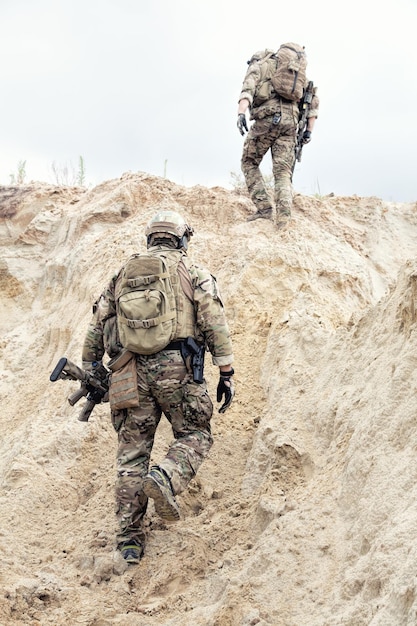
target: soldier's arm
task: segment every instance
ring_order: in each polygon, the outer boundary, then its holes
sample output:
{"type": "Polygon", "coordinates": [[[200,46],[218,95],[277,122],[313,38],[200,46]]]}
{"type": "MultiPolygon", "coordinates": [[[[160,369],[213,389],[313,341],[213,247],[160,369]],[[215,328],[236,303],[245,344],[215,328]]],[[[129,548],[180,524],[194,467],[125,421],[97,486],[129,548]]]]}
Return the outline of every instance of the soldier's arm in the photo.
{"type": "MultiPolygon", "coordinates": [[[[313,92],[311,103],[308,109],[307,113],[307,117],[305,130],[310,132],[310,134],[312,133],[314,128],[315,122],[318,116],[319,108],[319,99],[317,95],[317,88],[313,86],[312,94],[313,92]]],[[[310,81],[306,80],[306,88],[310,81]]]]}
{"type": "Polygon", "coordinates": [[[85,338],[82,351],[82,361],[84,366],[95,361],[101,361],[105,353],[104,342],[104,327],[107,320],[115,314],[114,286],[116,277],[114,277],[108,286],[103,292],[93,306],[93,314],[88,327],[85,338]]]}
{"type": "Polygon", "coordinates": [[[238,106],[238,114],[245,114],[250,104],[248,99],[246,98],[244,98],[240,100],[238,106]]]}
{"type": "Polygon", "coordinates": [[[307,116],[307,129],[312,131],[314,126],[315,121],[318,116],[319,110],[319,98],[317,94],[317,87],[313,87],[313,95],[310,107],[307,116]]]}
{"type": "Polygon", "coordinates": [[[233,361],[233,352],[229,329],[218,285],[216,279],[207,271],[198,267],[194,282],[195,286],[194,294],[197,326],[204,336],[207,345],[212,355],[213,364],[219,366],[220,370],[228,371],[233,361]]]}
{"type": "Polygon", "coordinates": [[[313,130],[316,118],[317,117],[308,117],[307,119],[307,123],[306,130],[312,132],[313,130]]]}
{"type": "MultiPolygon", "coordinates": [[[[248,104],[247,103],[246,107],[244,111],[239,111],[240,113],[245,112],[248,106],[252,106],[253,100],[254,95],[260,78],[260,67],[259,63],[255,62],[250,65],[248,69],[243,83],[241,92],[239,98],[239,108],[242,101],[246,100],[248,104]]],[[[242,106],[246,106],[243,102],[242,106]]]]}

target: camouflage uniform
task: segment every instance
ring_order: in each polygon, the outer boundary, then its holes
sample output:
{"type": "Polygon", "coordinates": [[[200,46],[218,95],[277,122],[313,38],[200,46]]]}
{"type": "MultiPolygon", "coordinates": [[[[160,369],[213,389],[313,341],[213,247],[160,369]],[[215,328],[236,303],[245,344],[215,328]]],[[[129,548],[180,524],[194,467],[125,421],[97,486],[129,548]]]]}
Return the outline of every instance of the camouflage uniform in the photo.
{"type": "MultiPolygon", "coordinates": [[[[192,479],[213,444],[210,425],[213,408],[205,383],[197,385],[185,365],[179,350],[165,349],[153,355],[135,355],[138,379],[139,407],[112,412],[112,423],[118,435],[116,499],[116,513],[119,524],[118,542],[137,538],[143,541],[142,521],[146,511],[148,500],[142,489],[142,482],[147,473],[156,430],[163,413],[172,425],[174,439],[164,459],[159,465],[169,476],[174,494],[180,494],[192,479]]],[[[189,261],[184,250],[169,250],[160,246],[147,251],[156,254],[181,255],[188,268],[194,292],[195,338],[205,343],[211,353],[214,366],[229,365],[233,360],[231,340],[216,280],[207,270],[196,266],[189,261]]],[[[121,350],[116,321],[115,288],[120,271],[111,281],[94,306],[92,319],[87,332],[82,355],[84,366],[93,361],[102,359],[106,352],[110,358],[116,356],[121,350]]]]}
{"type": "MultiPolygon", "coordinates": [[[[250,108],[250,119],[255,120],[245,140],[241,162],[241,166],[250,196],[257,209],[261,213],[272,213],[272,203],[259,167],[262,160],[266,153],[271,149],[273,175],[274,179],[274,197],[277,215],[289,216],[291,212],[293,196],[292,183],[292,176],[295,159],[296,138],[298,127],[299,111],[297,102],[286,100],[275,93],[271,86],[268,99],[259,100],[256,96],[260,83],[268,80],[267,65],[255,61],[250,63],[242,87],[239,102],[243,99],[248,99],[250,108]]],[[[308,117],[317,117],[319,101],[315,93],[308,117]]]]}

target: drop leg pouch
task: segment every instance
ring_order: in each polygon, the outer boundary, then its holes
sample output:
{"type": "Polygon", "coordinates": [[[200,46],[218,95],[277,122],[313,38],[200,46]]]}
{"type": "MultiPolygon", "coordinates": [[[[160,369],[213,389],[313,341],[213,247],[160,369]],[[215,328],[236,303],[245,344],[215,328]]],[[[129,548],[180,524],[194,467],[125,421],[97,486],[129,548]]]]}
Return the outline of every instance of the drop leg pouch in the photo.
{"type": "Polygon", "coordinates": [[[137,381],[136,359],[133,354],[128,361],[115,371],[112,371],[109,390],[109,397],[110,407],[112,411],[130,408],[134,408],[139,406],[139,395],[137,381]]]}

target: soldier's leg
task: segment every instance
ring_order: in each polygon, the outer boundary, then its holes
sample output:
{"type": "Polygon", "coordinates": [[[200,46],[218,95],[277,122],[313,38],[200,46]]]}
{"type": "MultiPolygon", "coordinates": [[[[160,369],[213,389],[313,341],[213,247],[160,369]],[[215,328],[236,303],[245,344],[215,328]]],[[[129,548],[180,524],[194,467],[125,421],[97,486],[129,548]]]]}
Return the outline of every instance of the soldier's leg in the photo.
{"type": "Polygon", "coordinates": [[[179,494],[185,489],[207,455],[213,443],[211,432],[210,422],[213,411],[213,407],[205,382],[201,384],[194,383],[184,364],[180,351],[165,353],[170,355],[170,361],[161,365],[159,375],[155,380],[154,394],[162,410],[171,424],[174,436],[174,441],[170,446],[165,458],[157,465],[169,476],[174,494],[179,494]]]}
{"type": "Polygon", "coordinates": [[[292,175],[295,159],[295,132],[291,127],[286,133],[284,128],[280,135],[271,147],[274,181],[276,212],[277,225],[280,227],[286,224],[290,220],[293,200],[292,175]]]}
{"type": "Polygon", "coordinates": [[[116,515],[119,526],[119,531],[117,538],[119,543],[135,537],[144,542],[144,536],[142,528],[142,521],[147,508],[148,499],[142,490],[143,479],[147,473],[156,430],[161,416],[161,410],[150,393],[146,380],[146,372],[138,364],[139,407],[134,409],[126,409],[113,414],[113,423],[118,433],[119,444],[117,454],[117,478],[115,490],[116,498],[116,515]]]}
{"type": "Polygon", "coordinates": [[[272,214],[272,205],[270,196],[267,189],[259,166],[261,162],[271,145],[271,142],[268,131],[270,126],[270,121],[263,120],[256,122],[251,128],[245,140],[241,161],[241,168],[245,178],[246,184],[251,200],[255,205],[257,210],[255,214],[249,218],[249,221],[261,217],[271,218],[272,214]]]}
{"type": "Polygon", "coordinates": [[[191,380],[183,386],[182,402],[170,412],[170,419],[172,426],[175,440],[171,445],[165,458],[160,465],[166,472],[170,478],[174,494],[179,494],[186,488],[191,480],[196,474],[203,461],[207,456],[213,442],[210,423],[213,411],[213,406],[208,394],[206,384],[196,384],[191,380]]]}

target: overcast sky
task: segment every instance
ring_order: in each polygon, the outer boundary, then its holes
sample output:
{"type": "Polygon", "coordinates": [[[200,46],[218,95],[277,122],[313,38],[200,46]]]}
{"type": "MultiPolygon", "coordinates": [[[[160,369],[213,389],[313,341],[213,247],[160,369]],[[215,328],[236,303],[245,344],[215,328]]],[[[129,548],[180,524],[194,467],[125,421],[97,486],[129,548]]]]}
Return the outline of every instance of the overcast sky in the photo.
{"type": "MultiPolygon", "coordinates": [[[[305,45],[308,58],[308,77],[315,82],[320,98],[320,112],[311,143],[304,148],[302,160],[295,168],[294,190],[307,195],[323,194],[374,196],[390,201],[406,202],[417,201],[416,151],[417,65],[416,39],[417,1],[351,0],[343,4],[328,0],[297,0],[293,2],[230,0],[0,0],[1,97],[0,184],[9,184],[23,161],[27,180],[57,181],[54,173],[77,172],[80,155],[84,160],[87,184],[93,186],[128,172],[145,171],[187,186],[197,185],[231,187],[231,172],[239,174],[243,140],[236,127],[237,99],[251,53],[264,48],[278,48],[281,43],[295,41],[305,45]]],[[[270,173],[270,159],[265,159],[264,172],[270,173]]]]}

